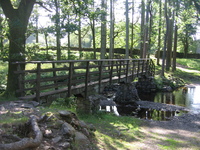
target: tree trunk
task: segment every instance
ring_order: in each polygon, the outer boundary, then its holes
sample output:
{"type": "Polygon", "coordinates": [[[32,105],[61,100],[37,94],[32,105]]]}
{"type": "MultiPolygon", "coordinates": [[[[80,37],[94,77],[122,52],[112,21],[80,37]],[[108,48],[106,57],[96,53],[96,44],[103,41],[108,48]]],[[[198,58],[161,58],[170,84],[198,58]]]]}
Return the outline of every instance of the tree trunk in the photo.
{"type": "Polygon", "coordinates": [[[106,0],[102,0],[101,6],[103,11],[102,15],[101,16],[101,59],[105,59],[106,47],[106,40],[107,42],[106,38],[106,34],[107,36],[106,31],[107,31],[106,26],[106,14],[107,6],[107,2],[106,0]]]}
{"type": "MultiPolygon", "coordinates": [[[[169,71],[171,66],[172,50],[173,33],[173,29],[174,21],[172,18],[173,17],[172,14],[172,9],[171,11],[168,7],[167,12],[166,18],[167,20],[168,36],[167,37],[167,48],[166,63],[166,70],[169,71]]],[[[169,1],[169,5],[171,5],[171,1],[169,1]]]]}
{"type": "Polygon", "coordinates": [[[165,69],[165,65],[166,53],[166,48],[168,36],[168,28],[167,23],[168,25],[167,11],[167,0],[165,0],[164,8],[166,21],[166,31],[164,39],[163,56],[162,54],[162,67],[161,76],[164,76],[165,69]]]}
{"type": "MultiPolygon", "coordinates": [[[[9,48],[9,57],[8,76],[6,94],[9,95],[16,95],[16,90],[18,89],[19,85],[16,75],[13,72],[17,70],[17,66],[12,62],[20,61],[24,62],[25,60],[25,34],[27,30],[28,21],[34,5],[36,0],[28,0],[30,1],[25,0],[21,0],[18,8],[14,9],[12,5],[10,0],[0,0],[0,3],[4,13],[7,18],[9,18],[9,39],[10,43],[9,48]]],[[[23,70],[25,69],[25,65],[21,65],[21,69],[23,70]]]]}
{"type": "Polygon", "coordinates": [[[57,52],[57,60],[61,60],[61,44],[60,40],[61,38],[61,34],[60,29],[61,31],[60,22],[60,5],[58,0],[54,0],[55,5],[56,9],[56,20],[55,24],[56,28],[56,38],[57,52]]]}
{"type": "Polygon", "coordinates": [[[126,0],[126,6],[125,4],[126,10],[126,46],[125,59],[128,59],[129,57],[129,22],[128,11],[129,13],[128,4],[128,0],[126,0]]]}
{"type": "Polygon", "coordinates": [[[114,4],[113,0],[110,0],[110,42],[109,57],[111,59],[113,59],[113,55],[114,45],[114,4]]]}
{"type": "MultiPolygon", "coordinates": [[[[175,23],[173,24],[175,24],[174,35],[174,41],[173,56],[173,63],[172,70],[173,72],[176,71],[176,56],[177,48],[178,34],[178,28],[176,20],[175,23]]],[[[174,12],[175,10],[174,15],[173,17],[175,17],[175,16],[178,17],[179,2],[176,0],[176,2],[173,2],[173,4],[176,9],[175,8],[174,12]]],[[[173,19],[175,20],[174,18],[173,19]]]]}
{"type": "Polygon", "coordinates": [[[79,23],[78,36],[79,50],[79,58],[82,58],[83,57],[82,50],[82,44],[81,31],[81,16],[79,13],[79,23]]]}
{"type": "Polygon", "coordinates": [[[145,23],[144,33],[143,48],[143,53],[142,58],[146,58],[147,56],[147,52],[149,45],[149,38],[148,40],[149,34],[149,25],[148,27],[149,22],[149,18],[150,4],[149,0],[147,0],[146,13],[145,20],[146,18],[145,23]]]}
{"type": "Polygon", "coordinates": [[[161,19],[162,15],[162,0],[159,0],[159,22],[158,37],[158,44],[157,59],[157,65],[160,65],[160,57],[161,43],[161,26],[162,22],[161,24],[162,18],[161,19]]]}
{"type": "Polygon", "coordinates": [[[141,44],[140,49],[140,58],[143,58],[143,53],[144,39],[144,30],[145,16],[145,4],[144,0],[142,0],[141,3],[141,30],[140,28],[141,32],[141,39],[140,42],[141,40],[140,46],[141,44]]]}
{"type": "Polygon", "coordinates": [[[132,0],[132,16],[131,29],[131,42],[130,53],[130,57],[133,58],[133,46],[134,42],[133,44],[134,36],[134,0],[132,0]]]}

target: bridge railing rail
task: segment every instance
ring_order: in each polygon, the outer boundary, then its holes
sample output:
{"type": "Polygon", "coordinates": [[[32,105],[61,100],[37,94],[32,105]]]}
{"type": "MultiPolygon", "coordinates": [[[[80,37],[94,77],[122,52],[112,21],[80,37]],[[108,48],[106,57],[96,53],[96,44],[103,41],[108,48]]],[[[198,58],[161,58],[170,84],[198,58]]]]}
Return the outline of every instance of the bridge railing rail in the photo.
{"type": "Polygon", "coordinates": [[[19,62],[15,62],[17,65],[17,71],[14,72],[17,76],[19,88],[16,92],[20,95],[20,99],[34,99],[39,102],[42,96],[51,95],[61,92],[66,92],[68,97],[72,95],[72,89],[82,87],[84,87],[85,95],[87,98],[88,90],[89,86],[94,83],[98,84],[99,92],[100,92],[102,80],[107,80],[111,85],[114,79],[120,81],[125,78],[126,82],[128,79],[128,77],[134,78],[142,74],[145,74],[149,76],[153,76],[155,71],[155,67],[153,61],[150,59],[105,59],[103,60],[74,60],[52,61],[41,61],[19,62]],[[25,70],[20,69],[21,64],[25,64],[25,70]]]}

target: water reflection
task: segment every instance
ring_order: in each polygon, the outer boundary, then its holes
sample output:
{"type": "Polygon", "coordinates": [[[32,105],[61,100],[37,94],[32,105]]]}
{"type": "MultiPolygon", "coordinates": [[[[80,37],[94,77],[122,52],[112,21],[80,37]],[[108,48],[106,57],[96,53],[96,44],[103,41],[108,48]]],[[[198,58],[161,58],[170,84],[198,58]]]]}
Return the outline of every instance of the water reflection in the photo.
{"type": "Polygon", "coordinates": [[[167,104],[171,104],[185,107],[191,110],[195,113],[200,113],[200,86],[190,86],[186,89],[188,90],[185,90],[182,88],[176,90],[172,92],[162,92],[147,94],[140,94],[139,92],[139,96],[141,100],[146,100],[154,102],[164,103],[167,104]]]}

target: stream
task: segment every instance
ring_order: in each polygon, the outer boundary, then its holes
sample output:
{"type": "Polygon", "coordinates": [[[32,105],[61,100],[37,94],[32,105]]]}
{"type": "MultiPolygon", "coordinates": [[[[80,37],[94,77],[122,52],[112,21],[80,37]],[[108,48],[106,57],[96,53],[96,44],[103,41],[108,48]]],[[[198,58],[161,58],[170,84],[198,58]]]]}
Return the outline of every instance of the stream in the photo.
{"type": "MultiPolygon", "coordinates": [[[[172,92],[159,92],[147,94],[142,93],[144,94],[139,93],[139,96],[141,100],[148,100],[148,101],[161,103],[175,105],[185,107],[191,110],[191,112],[196,113],[200,113],[200,86],[188,86],[188,87],[185,91],[185,88],[180,88],[172,92]]],[[[143,109],[139,111],[137,117],[145,119],[160,120],[169,120],[170,117],[177,116],[181,115],[187,112],[165,111],[161,111],[150,109],[143,109]]]]}

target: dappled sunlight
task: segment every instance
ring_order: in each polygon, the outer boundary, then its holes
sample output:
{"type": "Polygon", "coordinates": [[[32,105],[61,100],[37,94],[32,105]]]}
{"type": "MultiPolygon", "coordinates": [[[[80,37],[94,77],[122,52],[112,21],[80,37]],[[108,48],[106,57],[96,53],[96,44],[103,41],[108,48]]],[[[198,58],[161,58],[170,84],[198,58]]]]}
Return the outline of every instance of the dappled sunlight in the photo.
{"type": "Polygon", "coordinates": [[[169,129],[165,127],[168,125],[166,125],[162,127],[158,126],[154,125],[156,126],[146,127],[142,127],[141,131],[142,131],[144,137],[142,141],[131,142],[131,145],[134,145],[138,147],[138,149],[145,149],[145,148],[150,150],[153,149],[191,149],[189,150],[196,149],[197,147],[197,143],[200,143],[199,134],[199,132],[193,132],[181,129],[169,129]]]}

